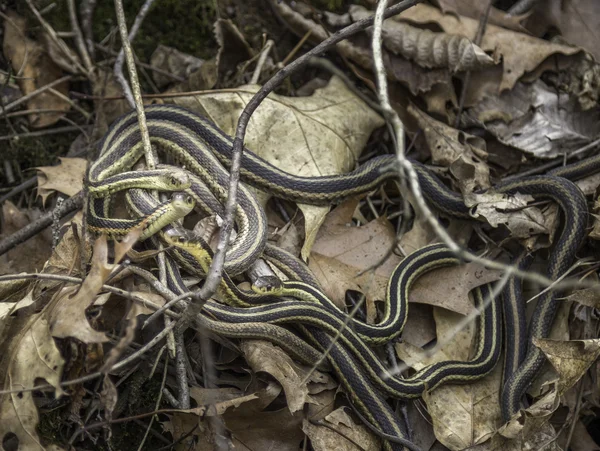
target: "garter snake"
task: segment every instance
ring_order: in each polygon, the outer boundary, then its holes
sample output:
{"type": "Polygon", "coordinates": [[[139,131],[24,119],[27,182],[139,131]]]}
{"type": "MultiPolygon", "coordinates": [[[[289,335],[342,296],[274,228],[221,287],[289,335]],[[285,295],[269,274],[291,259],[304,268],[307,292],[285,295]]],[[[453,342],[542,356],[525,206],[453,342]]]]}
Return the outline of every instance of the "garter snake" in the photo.
{"type": "MultiPolygon", "coordinates": [[[[310,304],[300,301],[283,301],[272,305],[249,308],[241,308],[223,305],[209,299],[204,305],[202,315],[213,319],[218,324],[231,324],[233,330],[239,328],[238,337],[253,338],[263,325],[292,325],[300,330],[308,341],[322,351],[328,350],[327,357],[338,377],[347,390],[353,402],[366,415],[370,422],[379,426],[385,433],[403,438],[404,434],[398,423],[397,417],[390,407],[382,393],[398,398],[409,399],[421,396],[425,390],[432,390],[444,383],[468,383],[483,377],[493,369],[500,355],[502,338],[499,298],[489,299],[489,290],[484,286],[474,290],[476,305],[480,310],[478,325],[479,333],[478,345],[474,357],[469,361],[444,361],[426,367],[408,379],[402,379],[390,373],[381,361],[356,333],[326,307],[328,301],[323,301],[319,304],[310,304]],[[340,331],[340,341],[331,339],[340,331]],[[251,325],[256,326],[251,330],[246,330],[251,325]]],[[[170,288],[177,294],[188,291],[181,278],[177,264],[170,257],[167,261],[167,278],[170,288]]],[[[409,255],[406,260],[417,261],[421,253],[436,254],[440,260],[451,259],[458,262],[443,245],[433,245],[409,255]]],[[[412,275],[404,269],[410,265],[398,267],[395,271],[399,285],[405,285],[412,275]]],[[[173,246],[198,247],[199,243],[194,243],[180,237],[170,237],[169,241],[173,246]]],[[[222,284],[233,285],[225,273],[222,284]]],[[[201,247],[209,254],[211,249],[202,242],[201,247]]],[[[272,341],[281,345],[277,336],[268,338],[272,341]]],[[[393,444],[387,444],[390,449],[397,449],[393,444]]],[[[263,332],[260,337],[268,335],[263,332]]],[[[302,355],[310,354],[303,351],[302,355]]]]}
{"type": "MultiPolygon", "coordinates": [[[[232,144],[231,138],[205,119],[182,108],[170,105],[147,107],[147,122],[152,141],[158,144],[208,186],[220,202],[224,202],[228,175],[221,165],[228,167],[231,158],[232,144]]],[[[284,198],[305,203],[324,204],[336,202],[349,196],[367,192],[389,179],[396,177],[395,156],[376,157],[352,172],[342,175],[315,177],[301,177],[283,172],[249,151],[245,151],[242,158],[242,177],[245,182],[284,198]]],[[[547,274],[553,280],[558,279],[572,263],[576,252],[584,237],[587,218],[587,207],[585,199],[577,187],[565,178],[575,178],[596,171],[600,165],[599,156],[553,172],[555,175],[531,177],[497,185],[494,190],[505,194],[521,193],[550,199],[558,203],[567,219],[549,259],[547,274]]],[[[101,197],[106,189],[105,181],[119,173],[130,170],[142,153],[135,114],[128,114],[114,124],[104,140],[100,157],[90,170],[90,192],[101,197]]],[[[557,309],[556,293],[548,292],[539,299],[529,331],[527,355],[514,374],[508,375],[502,396],[503,415],[507,419],[518,410],[520,400],[544,361],[543,355],[531,342],[531,337],[547,337],[557,309]]],[[[415,161],[414,166],[427,201],[439,211],[450,216],[471,217],[471,213],[459,195],[451,191],[435,176],[415,161]]],[[[515,340],[526,340],[521,331],[515,340]]],[[[304,304],[304,308],[314,309],[319,306],[304,304]]],[[[244,264],[237,260],[238,268],[244,264]]],[[[328,321],[335,317],[329,313],[328,321]]]]}

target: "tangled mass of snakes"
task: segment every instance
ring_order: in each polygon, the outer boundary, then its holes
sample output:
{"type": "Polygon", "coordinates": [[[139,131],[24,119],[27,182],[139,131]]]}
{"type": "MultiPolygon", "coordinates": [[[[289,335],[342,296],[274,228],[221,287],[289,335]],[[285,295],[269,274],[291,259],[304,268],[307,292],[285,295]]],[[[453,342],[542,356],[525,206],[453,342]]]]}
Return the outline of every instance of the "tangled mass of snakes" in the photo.
{"type": "MultiPolygon", "coordinates": [[[[502,289],[496,290],[494,284],[483,285],[471,291],[479,314],[476,318],[477,345],[469,361],[440,361],[403,376],[390,370],[378,349],[400,337],[407,319],[409,290],[420,276],[437,268],[463,264],[461,257],[443,244],[430,244],[405,257],[390,275],[383,311],[374,325],[349,315],[330,300],[304,262],[267,242],[268,228],[265,211],[249,187],[268,192],[281,199],[315,205],[332,205],[349,198],[373,191],[387,182],[400,179],[396,155],[378,155],[346,174],[306,178],[281,170],[253,153],[251,149],[244,149],[241,162],[241,181],[234,213],[237,236],[227,250],[223,276],[219,287],[220,301],[207,300],[197,318],[207,330],[232,338],[259,338],[273,342],[304,363],[330,369],[343,386],[351,402],[366,421],[382,433],[386,449],[405,449],[407,434],[389,399],[415,399],[445,384],[469,384],[486,376],[498,365],[503,365],[503,381],[499,399],[503,420],[508,422],[526,404],[526,393],[547,359],[532,340],[550,335],[562,292],[552,288],[539,294],[534,314],[527,325],[520,277],[511,275],[502,289]],[[278,285],[252,291],[240,289],[234,281],[262,256],[288,277],[278,285]]],[[[146,120],[151,141],[158,152],[160,164],[150,170],[136,170],[144,151],[136,113],[125,114],[112,125],[102,142],[99,156],[90,169],[87,182],[89,193],[87,223],[90,231],[123,237],[135,227],[143,228],[141,239],[150,247],[164,245],[168,288],[178,297],[190,291],[184,282],[185,273],[202,278],[208,273],[214,253],[203,239],[182,226],[182,219],[193,210],[224,216],[234,141],[210,121],[189,110],[173,105],[146,106],[146,120]],[[125,219],[114,217],[114,199],[123,192],[131,217],[125,219]]],[[[585,237],[589,216],[586,198],[573,181],[599,170],[600,155],[557,169],[545,175],[526,177],[496,184],[491,191],[509,195],[519,193],[556,203],[563,213],[560,228],[547,258],[546,275],[549,280],[560,280],[572,265],[585,237]]],[[[430,208],[446,217],[474,220],[462,197],[420,162],[412,161],[424,197],[430,208]]],[[[526,269],[531,256],[525,250],[513,265],[526,269]]],[[[185,309],[185,304],[173,308],[185,309]]]]}

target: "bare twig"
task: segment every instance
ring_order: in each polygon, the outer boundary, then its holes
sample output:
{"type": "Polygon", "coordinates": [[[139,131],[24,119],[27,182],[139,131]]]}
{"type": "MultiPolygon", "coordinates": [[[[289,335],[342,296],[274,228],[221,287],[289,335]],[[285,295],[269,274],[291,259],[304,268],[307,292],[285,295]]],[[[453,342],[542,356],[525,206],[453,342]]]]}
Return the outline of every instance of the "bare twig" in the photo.
{"type": "Polygon", "coordinates": [[[77,15],[75,7],[74,0],[68,0],[67,2],[69,11],[69,15],[72,29],[75,36],[75,41],[79,54],[88,73],[90,73],[93,69],[93,65],[89,54],[85,44],[84,38],[77,19],[77,15]]]}
{"type": "Polygon", "coordinates": [[[269,53],[274,45],[274,41],[270,39],[266,43],[262,50],[259,58],[254,72],[250,82],[252,84],[257,84],[262,70],[262,68],[265,63],[269,53]]]}
{"type": "MultiPolygon", "coordinates": [[[[137,77],[137,73],[132,75],[134,65],[133,54],[131,48],[130,42],[133,41],[143,21],[154,1],[155,0],[146,0],[135,19],[130,32],[128,36],[125,20],[125,17],[121,0],[115,0],[115,9],[116,7],[120,34],[123,47],[117,57],[114,68],[114,75],[122,87],[126,98],[132,108],[136,103],[134,98],[138,98],[139,93],[136,96],[136,88],[139,92],[139,84],[137,77]],[[125,80],[122,67],[124,57],[126,58],[133,92],[125,80]]],[[[136,104],[142,104],[140,99],[136,104]]]]}
{"type": "Polygon", "coordinates": [[[187,375],[186,365],[185,346],[183,338],[183,331],[178,331],[175,336],[176,354],[176,373],[178,385],[178,401],[181,409],[190,409],[190,394],[187,375]]]}
{"type": "Polygon", "coordinates": [[[83,34],[85,37],[85,43],[91,59],[93,59],[95,54],[95,50],[93,36],[92,26],[94,11],[96,6],[97,0],[83,0],[80,4],[80,11],[81,23],[83,30],[83,34]]]}
{"type": "Polygon", "coordinates": [[[38,137],[62,133],[76,131],[81,131],[83,127],[84,129],[87,127],[75,126],[66,126],[62,127],[59,127],[31,132],[29,132],[13,135],[8,135],[0,136],[0,141],[11,140],[17,138],[38,137]]]}
{"type": "Polygon", "coordinates": [[[22,192],[36,185],[37,183],[37,176],[29,179],[14,188],[6,194],[0,197],[0,204],[4,203],[5,201],[22,192]]]}
{"type": "Polygon", "coordinates": [[[67,75],[51,82],[33,91],[28,94],[23,96],[7,105],[1,112],[6,113],[14,109],[18,106],[26,102],[32,98],[44,92],[49,89],[54,87],[73,78],[71,75],[67,75]]]}
{"type": "Polygon", "coordinates": [[[86,74],[86,70],[81,64],[78,58],[71,52],[69,48],[63,40],[57,36],[56,32],[42,16],[41,14],[34,5],[31,0],[25,0],[33,13],[44,29],[47,33],[49,37],[61,51],[66,58],[70,61],[76,71],[82,74],[86,74]]]}

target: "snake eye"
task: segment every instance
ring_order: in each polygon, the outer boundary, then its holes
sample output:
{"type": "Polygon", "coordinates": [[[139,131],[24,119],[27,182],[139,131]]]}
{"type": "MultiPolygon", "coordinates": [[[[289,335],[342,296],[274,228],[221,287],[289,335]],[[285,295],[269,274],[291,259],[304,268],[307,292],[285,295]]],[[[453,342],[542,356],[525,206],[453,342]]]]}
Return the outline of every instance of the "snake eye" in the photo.
{"type": "Polygon", "coordinates": [[[184,237],[180,236],[178,238],[179,243],[184,243],[185,241],[184,237]]]}
{"type": "Polygon", "coordinates": [[[171,178],[171,183],[173,186],[177,186],[178,185],[177,182],[176,178],[174,177],[171,178]]]}
{"type": "Polygon", "coordinates": [[[190,206],[193,202],[193,200],[191,196],[187,196],[186,201],[190,206]]]}

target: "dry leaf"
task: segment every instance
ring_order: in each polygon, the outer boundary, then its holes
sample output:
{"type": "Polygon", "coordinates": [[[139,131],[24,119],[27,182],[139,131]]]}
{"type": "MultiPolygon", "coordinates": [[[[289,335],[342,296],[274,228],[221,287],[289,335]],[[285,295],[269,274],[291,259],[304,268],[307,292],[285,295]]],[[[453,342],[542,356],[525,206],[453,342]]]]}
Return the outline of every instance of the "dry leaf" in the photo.
{"type": "Polygon", "coordinates": [[[549,32],[558,30],[563,39],[574,45],[582,47],[594,55],[596,61],[600,61],[600,50],[596,44],[597,39],[596,30],[600,29],[600,16],[596,0],[572,0],[568,1],[556,0],[549,0],[535,5],[525,23],[525,27],[537,36],[542,36],[549,32]]]}
{"type": "Polygon", "coordinates": [[[534,339],[534,344],[542,350],[559,375],[558,389],[559,394],[563,394],[576,384],[600,355],[600,339],[583,340],[561,341],[547,339],[534,339]]]}
{"type": "Polygon", "coordinates": [[[517,83],[514,88],[499,95],[493,94],[488,96],[468,110],[466,117],[482,125],[502,143],[520,150],[537,158],[553,158],[567,154],[594,141],[600,132],[599,122],[600,116],[597,110],[583,111],[576,97],[563,93],[557,93],[556,89],[548,86],[541,79],[532,83],[517,83]]]}
{"type": "MultiPolygon", "coordinates": [[[[441,10],[445,14],[453,14],[457,16],[465,16],[477,20],[481,20],[482,15],[486,12],[487,5],[479,0],[437,0],[436,2],[441,10]]],[[[488,18],[488,23],[500,26],[504,28],[522,32],[527,31],[521,24],[524,16],[511,16],[502,10],[492,6],[488,18]]]]}
{"type": "MultiPolygon", "coordinates": [[[[173,77],[169,76],[157,71],[152,72],[153,79],[158,88],[162,88],[172,83],[177,79],[183,81],[189,78],[190,74],[200,69],[205,61],[192,55],[181,52],[175,48],[159,44],[151,56],[150,60],[150,64],[154,67],[173,75],[173,77]]],[[[209,89],[213,86],[205,87],[209,89]]]]}
{"type": "MultiPolygon", "coordinates": [[[[433,423],[436,438],[451,450],[461,450],[483,442],[490,438],[495,432],[500,413],[498,400],[502,376],[500,364],[491,373],[479,381],[465,385],[444,385],[424,395],[433,423]]],[[[437,327],[438,345],[442,344],[441,348],[432,356],[420,349],[406,343],[396,344],[396,350],[400,358],[416,369],[420,369],[432,363],[448,360],[468,361],[477,345],[475,324],[471,323],[463,328],[464,316],[441,309],[434,309],[434,315],[437,327]]]]}
{"type": "Polygon", "coordinates": [[[577,290],[572,293],[566,297],[567,300],[576,302],[583,305],[596,309],[600,309],[600,295],[597,290],[590,288],[585,289],[577,290]]]}
{"type": "MultiPolygon", "coordinates": [[[[386,51],[383,55],[383,60],[387,75],[390,79],[407,85],[410,91],[414,95],[431,90],[435,86],[443,86],[443,99],[451,99],[456,103],[451,87],[451,79],[449,71],[444,69],[427,70],[404,58],[395,56],[386,51]]],[[[272,7],[286,23],[286,25],[298,35],[303,36],[310,32],[309,40],[315,45],[329,37],[329,32],[322,27],[322,25],[304,17],[291,7],[299,5],[299,2],[293,2],[289,5],[282,1],[269,0],[272,7]]],[[[342,56],[370,71],[374,68],[370,40],[363,34],[338,43],[335,48],[342,56]]],[[[371,77],[369,72],[364,78],[371,77]]]]}
{"type": "Polygon", "coordinates": [[[367,316],[372,320],[375,316],[374,300],[385,300],[387,286],[390,275],[401,259],[392,253],[384,262],[380,261],[387,256],[395,244],[395,232],[393,227],[384,216],[361,227],[351,227],[352,216],[358,202],[354,200],[348,200],[332,211],[327,217],[314,245],[309,264],[310,268],[318,279],[326,294],[339,306],[345,306],[345,291],[349,289],[361,292],[366,296],[367,316]],[[358,272],[375,268],[375,269],[357,277],[358,272]]]}
{"type": "MultiPolygon", "coordinates": [[[[405,58],[414,61],[419,65],[426,68],[445,68],[453,72],[475,70],[495,64],[494,60],[481,49],[466,37],[444,33],[436,33],[426,29],[417,28],[404,23],[395,22],[389,19],[384,21],[382,37],[384,46],[394,54],[401,55],[405,58]]],[[[359,5],[352,5],[349,10],[354,22],[374,15],[374,13],[359,5]]]]}
{"type": "Polygon", "coordinates": [[[49,195],[56,191],[70,196],[74,195],[83,189],[83,180],[85,176],[87,160],[80,158],[59,158],[60,164],[56,166],[37,167],[38,172],[38,195],[42,196],[42,201],[44,205],[46,200],[49,195]]]}
{"type": "MultiPolygon", "coordinates": [[[[61,70],[44,51],[41,45],[27,37],[27,27],[26,20],[11,11],[7,11],[4,22],[4,30],[3,52],[7,59],[11,62],[13,70],[19,76],[18,80],[20,88],[24,95],[30,94],[34,91],[58,79],[62,76],[61,70]]],[[[54,124],[65,115],[61,111],[67,112],[70,108],[69,102],[53,94],[48,90],[33,97],[27,101],[27,110],[41,110],[46,109],[55,110],[59,112],[44,114],[32,113],[27,116],[32,127],[43,128],[54,124]]],[[[63,82],[52,88],[66,96],[68,95],[68,82],[63,82]]]]}
{"type": "Polygon", "coordinates": [[[472,262],[462,265],[436,269],[420,277],[414,284],[409,293],[409,302],[427,304],[439,307],[465,315],[472,313],[474,308],[473,304],[469,299],[469,292],[479,286],[498,280],[502,275],[501,270],[490,270],[477,263],[472,262]]]}
{"type": "Polygon", "coordinates": [[[482,160],[487,158],[486,145],[484,139],[460,131],[434,119],[410,103],[407,110],[416,121],[423,133],[434,164],[448,167],[458,185],[464,197],[476,191],[491,187],[490,179],[489,166],[482,160]]]}
{"type": "MultiPolygon", "coordinates": [[[[291,98],[272,94],[262,103],[250,120],[245,143],[253,152],[275,165],[285,170],[293,168],[296,175],[309,177],[314,176],[338,174],[354,169],[358,158],[372,131],[383,124],[383,119],[373,111],[336,77],[332,78],[325,88],[317,90],[312,96],[291,98]]],[[[175,100],[179,105],[187,107],[211,119],[227,133],[233,136],[239,115],[249,100],[260,87],[247,85],[225,92],[216,91],[191,97],[179,97],[175,100]]],[[[312,245],[311,237],[315,235],[329,208],[300,205],[305,217],[306,239],[302,255],[307,256],[312,245]]]]}
{"type": "MultiPolygon", "coordinates": [[[[63,372],[64,361],[50,333],[47,311],[37,314],[31,314],[28,318],[11,317],[5,318],[0,326],[0,358],[1,390],[15,390],[34,387],[39,378],[55,387],[57,398],[63,394],[59,384],[63,372]]],[[[36,451],[45,449],[41,444],[36,430],[39,418],[32,391],[0,394],[0,437],[5,438],[7,434],[14,434],[18,440],[19,449],[36,451]]]]}
{"type": "Polygon", "coordinates": [[[504,225],[511,231],[511,235],[516,238],[528,238],[533,235],[542,234],[548,234],[550,230],[547,226],[544,216],[538,208],[532,207],[527,208],[527,203],[533,201],[533,196],[519,194],[509,195],[498,193],[485,193],[483,194],[474,194],[471,198],[473,203],[470,207],[474,205],[473,214],[483,218],[493,227],[504,225]]]}
{"type": "Polygon", "coordinates": [[[74,337],[85,343],[105,343],[108,339],[104,333],[94,330],[89,323],[86,316],[86,310],[94,301],[111,272],[133,245],[141,233],[141,228],[138,227],[128,234],[120,243],[114,243],[115,264],[109,264],[107,260],[108,254],[107,237],[103,235],[96,240],[92,257],[92,265],[90,271],[80,287],[65,287],[52,301],[47,307],[52,335],[57,338],[74,337]]]}
{"type": "MultiPolygon", "coordinates": [[[[480,46],[484,52],[494,52],[494,57],[503,61],[501,78],[490,84],[485,84],[480,81],[490,81],[487,71],[474,72],[470,85],[470,92],[465,102],[467,107],[476,103],[488,94],[498,94],[506,89],[512,89],[518,80],[524,75],[532,72],[552,55],[555,59],[551,61],[556,64],[557,69],[563,68],[582,57],[582,52],[577,48],[556,44],[524,34],[498,27],[494,25],[488,25],[480,46]]],[[[479,21],[465,17],[457,17],[451,14],[444,15],[440,10],[425,4],[419,4],[396,16],[393,20],[418,24],[423,26],[434,23],[447,33],[455,34],[471,38],[476,35],[479,21]]]]}
{"type": "Polygon", "coordinates": [[[355,423],[343,408],[338,408],[325,417],[324,422],[330,424],[329,428],[314,424],[307,420],[304,420],[302,428],[306,435],[311,441],[312,446],[315,451],[327,451],[331,450],[348,451],[362,451],[366,450],[377,451],[381,449],[381,445],[377,438],[363,425],[355,423]],[[349,437],[353,442],[345,438],[349,437]],[[360,448],[354,444],[360,445],[360,448]]]}
{"type": "Polygon", "coordinates": [[[267,403],[260,398],[266,395],[267,400],[272,399],[271,395],[263,390],[257,394],[259,399],[244,403],[238,408],[234,410],[230,409],[223,415],[227,428],[231,432],[236,448],[244,449],[293,451],[297,451],[304,436],[301,428],[303,413],[299,411],[292,415],[288,407],[278,410],[263,411],[267,403]]]}
{"type": "Polygon", "coordinates": [[[106,239],[103,235],[95,242],[92,263],[92,268],[80,287],[64,287],[48,307],[50,327],[53,335],[58,338],[74,337],[86,343],[99,343],[108,341],[106,335],[93,329],[86,318],[86,309],[90,306],[101,289],[104,282],[108,277],[112,268],[107,262],[107,244],[106,239]]]}
{"type": "Polygon", "coordinates": [[[241,348],[244,353],[246,360],[254,372],[265,372],[271,375],[280,383],[284,390],[286,397],[288,408],[292,414],[301,410],[305,404],[313,402],[309,393],[307,383],[313,381],[322,381],[328,378],[325,375],[316,370],[312,372],[309,381],[303,382],[310,372],[296,365],[291,358],[279,348],[268,342],[257,340],[246,340],[241,343],[241,348]]]}

